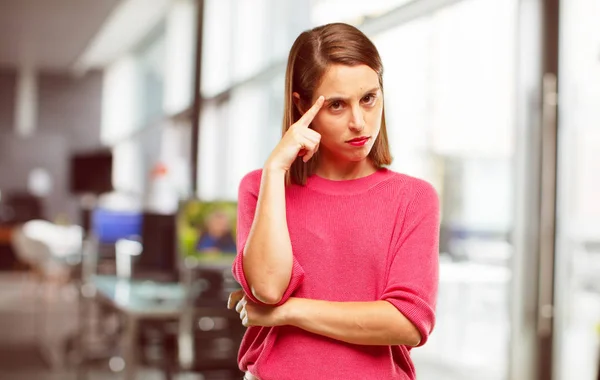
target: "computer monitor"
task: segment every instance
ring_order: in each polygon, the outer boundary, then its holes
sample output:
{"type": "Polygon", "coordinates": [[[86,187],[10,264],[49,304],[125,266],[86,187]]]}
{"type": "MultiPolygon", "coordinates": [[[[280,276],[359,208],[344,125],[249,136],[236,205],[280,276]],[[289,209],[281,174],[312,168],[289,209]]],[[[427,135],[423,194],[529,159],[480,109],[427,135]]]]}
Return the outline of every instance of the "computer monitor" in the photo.
{"type": "Polygon", "coordinates": [[[190,258],[201,263],[212,264],[227,264],[233,261],[237,252],[236,245],[237,211],[237,203],[233,201],[204,201],[196,199],[181,202],[177,219],[177,238],[180,255],[184,258],[190,258]]]}
{"type": "Polygon", "coordinates": [[[70,164],[69,187],[71,193],[76,194],[94,194],[99,195],[113,190],[112,180],[113,158],[112,152],[108,150],[101,150],[92,152],[78,153],[71,156],[69,164],[70,164]]]}
{"type": "Polygon", "coordinates": [[[176,214],[161,214],[148,212],[144,212],[142,219],[141,237],[142,251],[140,255],[134,259],[132,267],[132,276],[139,279],[143,278],[152,279],[162,279],[170,281],[177,281],[179,278],[179,263],[177,251],[176,232],[176,214]]]}

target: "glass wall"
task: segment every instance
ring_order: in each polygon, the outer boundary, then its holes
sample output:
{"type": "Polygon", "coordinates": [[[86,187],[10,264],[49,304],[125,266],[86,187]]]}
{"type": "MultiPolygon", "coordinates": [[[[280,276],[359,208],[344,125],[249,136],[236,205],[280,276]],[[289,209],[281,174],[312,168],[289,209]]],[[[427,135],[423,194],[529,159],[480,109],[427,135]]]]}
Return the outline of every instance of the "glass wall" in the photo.
{"type": "MultiPolygon", "coordinates": [[[[113,148],[114,162],[113,184],[117,192],[130,194],[146,203],[154,199],[152,188],[157,166],[167,169],[171,198],[189,195],[189,177],[190,159],[189,138],[190,122],[177,115],[191,108],[193,99],[194,59],[197,9],[194,0],[173,0],[147,36],[142,37],[133,48],[105,69],[102,121],[102,140],[104,144],[113,148]]],[[[172,209],[178,203],[171,201],[172,209]]]]}
{"type": "Polygon", "coordinates": [[[600,12],[600,2],[592,0],[572,0],[568,2],[562,2],[560,48],[559,149],[557,243],[555,290],[556,297],[555,320],[555,379],[565,380],[570,379],[593,380],[598,378],[600,327],[600,104],[600,32],[597,26],[597,16],[600,12]]]}
{"type": "Polygon", "coordinates": [[[203,100],[199,139],[198,194],[201,199],[236,199],[239,182],[248,171],[260,168],[281,136],[281,122],[283,107],[284,74],[288,51],[297,35],[310,27],[310,2],[305,0],[290,2],[271,0],[248,1],[240,0],[207,0],[205,4],[204,45],[202,81],[201,92],[203,100]]]}

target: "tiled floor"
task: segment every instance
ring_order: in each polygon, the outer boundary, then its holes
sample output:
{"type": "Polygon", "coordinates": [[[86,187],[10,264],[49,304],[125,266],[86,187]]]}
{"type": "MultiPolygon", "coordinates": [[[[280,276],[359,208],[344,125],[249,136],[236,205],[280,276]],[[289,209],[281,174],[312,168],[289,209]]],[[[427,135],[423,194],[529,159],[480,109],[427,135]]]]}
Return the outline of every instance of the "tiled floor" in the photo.
{"type": "MultiPolygon", "coordinates": [[[[17,273],[0,273],[0,333],[0,379],[5,380],[76,380],[75,371],[71,369],[59,370],[51,370],[36,345],[36,339],[40,334],[40,330],[33,321],[36,310],[34,302],[33,282],[23,274],[17,273]]],[[[107,371],[96,370],[90,373],[89,380],[106,380],[119,378],[107,371]]],[[[48,332],[63,330],[74,322],[70,320],[58,320],[52,325],[46,327],[48,332]]],[[[73,303],[67,302],[62,302],[60,311],[68,314],[75,311],[67,308],[73,307],[73,303]]],[[[144,379],[151,379],[145,375],[144,379]]]]}
{"type": "MultiPolygon", "coordinates": [[[[75,370],[50,370],[35,346],[35,341],[40,332],[34,328],[34,315],[36,310],[34,306],[32,281],[21,274],[0,273],[0,336],[0,380],[76,380],[75,370]]],[[[486,377],[472,370],[466,372],[454,367],[445,365],[436,359],[438,351],[445,349],[443,337],[433,335],[430,346],[424,347],[422,356],[415,352],[414,356],[418,371],[419,380],[457,380],[482,379],[497,380],[486,373],[486,377]],[[431,362],[432,357],[435,361],[431,362]]],[[[76,307],[74,303],[67,300],[73,295],[68,292],[61,294],[51,293],[45,296],[53,297],[59,305],[52,311],[66,316],[60,319],[66,323],[57,323],[46,327],[50,337],[58,331],[64,331],[68,333],[70,327],[74,332],[70,315],[76,313],[76,307]]],[[[105,380],[118,379],[119,375],[107,370],[92,370],[88,380],[105,380]]],[[[147,380],[162,379],[161,374],[147,369],[137,378],[147,380]]],[[[200,377],[188,375],[179,377],[179,379],[200,379],[200,377]]]]}
{"type": "MultiPolygon", "coordinates": [[[[427,345],[412,351],[419,380],[506,380],[508,325],[505,314],[507,310],[506,299],[502,286],[461,288],[456,288],[446,284],[441,287],[437,326],[427,345]]],[[[41,357],[35,345],[35,339],[40,334],[34,327],[35,312],[31,282],[21,274],[0,273],[0,380],[76,380],[74,370],[51,370],[41,357]]],[[[72,303],[66,301],[57,308],[57,312],[63,313],[67,316],[47,328],[50,335],[73,328],[70,316],[77,312],[72,303]]],[[[105,368],[92,371],[87,380],[115,380],[121,377],[105,368]]],[[[149,380],[164,379],[159,372],[147,370],[138,375],[138,379],[149,380]]],[[[202,377],[190,375],[181,376],[177,380],[196,380],[202,377]]],[[[577,380],[593,379],[583,373],[577,380]]],[[[62,296],[69,298],[68,292],[62,296]]]]}
{"type": "MultiPolygon", "coordinates": [[[[35,308],[34,283],[31,278],[22,273],[12,273],[0,272],[0,380],[77,380],[76,369],[67,363],[62,369],[52,368],[41,354],[36,343],[43,336],[43,340],[51,343],[62,340],[56,338],[62,336],[69,336],[77,331],[75,324],[77,312],[76,295],[68,289],[61,292],[47,292],[44,297],[51,297],[53,306],[47,309],[53,316],[51,323],[46,325],[35,323],[34,317],[39,310],[35,308]]],[[[121,379],[120,374],[111,372],[107,365],[100,365],[89,371],[86,380],[114,380],[121,379]]],[[[161,380],[165,378],[161,372],[151,369],[141,369],[138,374],[137,379],[142,380],[161,380]]],[[[175,376],[175,380],[204,380],[201,375],[193,374],[180,374],[175,376]]],[[[59,346],[48,345],[51,353],[57,353],[59,346]]]]}

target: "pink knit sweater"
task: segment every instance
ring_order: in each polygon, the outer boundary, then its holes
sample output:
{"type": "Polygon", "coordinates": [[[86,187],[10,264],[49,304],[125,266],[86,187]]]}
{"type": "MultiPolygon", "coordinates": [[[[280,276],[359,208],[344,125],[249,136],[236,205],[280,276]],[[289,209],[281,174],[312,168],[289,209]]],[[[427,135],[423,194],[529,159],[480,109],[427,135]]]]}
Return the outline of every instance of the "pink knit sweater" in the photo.
{"type": "MultiPolygon", "coordinates": [[[[383,300],[390,302],[416,326],[422,335],[421,345],[425,343],[434,326],[438,278],[439,203],[436,192],[427,182],[386,169],[380,169],[374,174],[354,180],[334,181],[312,175],[305,186],[292,185],[286,189],[287,220],[294,256],[292,278],[281,302],[285,302],[290,296],[321,300],[355,302],[383,300]]],[[[239,351],[239,368],[250,372],[262,380],[352,380],[415,379],[415,371],[410,356],[410,346],[364,346],[350,344],[314,334],[292,326],[269,327],[248,327],[239,351]]],[[[234,275],[249,297],[256,302],[246,281],[242,265],[243,250],[254,218],[262,171],[258,170],[245,175],[239,187],[238,212],[238,254],[233,267],[234,275]]]]}

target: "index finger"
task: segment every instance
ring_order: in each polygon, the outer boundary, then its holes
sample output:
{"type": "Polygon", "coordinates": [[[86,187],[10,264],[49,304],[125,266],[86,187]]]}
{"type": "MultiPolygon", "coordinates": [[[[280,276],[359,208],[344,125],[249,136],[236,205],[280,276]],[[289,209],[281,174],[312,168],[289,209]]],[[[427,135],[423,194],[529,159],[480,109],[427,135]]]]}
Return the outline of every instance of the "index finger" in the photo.
{"type": "Polygon", "coordinates": [[[244,295],[243,290],[238,290],[231,293],[230,293],[228,301],[228,306],[227,304],[228,309],[232,309],[243,296],[244,295]]]}
{"type": "Polygon", "coordinates": [[[324,102],[324,98],[323,96],[319,96],[319,97],[309,110],[306,112],[304,114],[298,121],[301,125],[308,127],[321,108],[324,102]]]}

